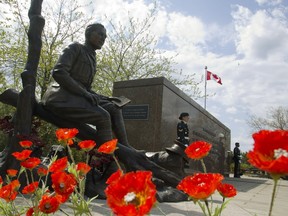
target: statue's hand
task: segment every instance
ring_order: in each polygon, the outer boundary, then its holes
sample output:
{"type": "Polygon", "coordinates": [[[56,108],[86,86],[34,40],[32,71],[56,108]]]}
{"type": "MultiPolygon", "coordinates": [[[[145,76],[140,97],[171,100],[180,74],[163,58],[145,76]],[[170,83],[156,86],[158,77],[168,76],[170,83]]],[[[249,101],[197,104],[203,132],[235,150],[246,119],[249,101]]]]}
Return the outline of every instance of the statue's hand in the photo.
{"type": "Polygon", "coordinates": [[[99,96],[96,94],[92,94],[94,93],[87,92],[87,94],[85,94],[85,97],[94,105],[98,106],[99,104],[99,96]]]}

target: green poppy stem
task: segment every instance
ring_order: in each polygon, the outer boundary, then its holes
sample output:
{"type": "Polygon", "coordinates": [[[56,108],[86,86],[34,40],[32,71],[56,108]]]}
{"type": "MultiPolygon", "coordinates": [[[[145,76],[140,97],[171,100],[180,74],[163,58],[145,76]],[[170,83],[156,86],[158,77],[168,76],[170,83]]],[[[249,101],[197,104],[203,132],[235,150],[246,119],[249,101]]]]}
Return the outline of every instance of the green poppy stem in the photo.
{"type": "Polygon", "coordinates": [[[69,214],[67,214],[64,210],[60,209],[58,210],[67,216],[69,216],[69,214]]]}
{"type": "MultiPolygon", "coordinates": [[[[82,181],[80,185],[82,186],[80,189],[80,193],[83,198],[84,196],[86,184],[86,180],[84,178],[83,183],[82,181]]],[[[89,165],[90,155],[88,154],[87,153],[86,164],[89,165]]]]}
{"type": "Polygon", "coordinates": [[[31,183],[34,182],[34,177],[33,172],[34,171],[30,170],[31,178],[31,183]]]}
{"type": "Polygon", "coordinates": [[[67,144],[68,153],[70,158],[72,161],[72,163],[76,164],[74,159],[72,151],[69,145],[67,144]]]}
{"type": "Polygon", "coordinates": [[[225,197],[223,197],[222,203],[220,208],[219,215],[220,216],[221,216],[222,210],[223,212],[223,208],[225,201],[225,197]]]}
{"type": "Polygon", "coordinates": [[[86,162],[87,165],[89,165],[90,156],[89,153],[87,153],[86,162]]]}
{"type": "Polygon", "coordinates": [[[204,215],[207,216],[205,208],[206,207],[202,204],[201,203],[199,200],[195,201],[195,203],[197,203],[200,207],[204,215]]]}
{"type": "Polygon", "coordinates": [[[203,170],[204,173],[207,173],[207,170],[203,159],[200,159],[203,170]]]}
{"type": "Polygon", "coordinates": [[[212,216],[209,206],[208,201],[206,200],[204,201],[208,211],[208,215],[211,216],[212,216]]]}
{"type": "Polygon", "coordinates": [[[12,211],[14,211],[10,213],[13,213],[16,215],[19,215],[20,214],[15,205],[15,204],[14,200],[12,203],[11,201],[12,211]]]}
{"type": "Polygon", "coordinates": [[[279,179],[280,178],[277,177],[273,178],[274,182],[273,190],[271,199],[269,212],[269,216],[272,216],[272,211],[274,203],[276,191],[277,184],[279,179]]]}
{"type": "Polygon", "coordinates": [[[29,179],[27,169],[25,169],[24,173],[25,173],[27,185],[29,184],[29,179]]]}
{"type": "Polygon", "coordinates": [[[114,152],[112,155],[119,169],[122,173],[124,173],[117,158],[115,157],[114,152]]]}

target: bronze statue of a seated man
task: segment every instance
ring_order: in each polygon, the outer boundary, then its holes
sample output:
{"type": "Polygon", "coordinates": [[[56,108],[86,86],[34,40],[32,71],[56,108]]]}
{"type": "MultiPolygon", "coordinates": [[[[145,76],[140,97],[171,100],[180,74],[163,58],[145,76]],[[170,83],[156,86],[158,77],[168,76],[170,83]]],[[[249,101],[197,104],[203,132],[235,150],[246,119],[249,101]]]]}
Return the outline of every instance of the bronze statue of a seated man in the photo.
{"type": "MultiPolygon", "coordinates": [[[[96,50],[101,49],[107,36],[105,27],[98,23],[86,26],[85,35],[85,44],[73,43],[63,50],[52,72],[52,75],[55,81],[49,87],[43,97],[42,101],[44,108],[59,118],[73,122],[80,125],[93,125],[98,130],[93,132],[93,138],[96,142],[98,146],[114,138],[114,134],[118,140],[117,149],[114,153],[120,162],[124,164],[127,172],[137,170],[149,170],[153,172],[153,177],[162,181],[164,185],[161,185],[164,191],[161,200],[165,200],[167,196],[166,184],[170,187],[176,187],[180,180],[180,176],[171,171],[164,168],[155,161],[145,155],[144,151],[139,151],[130,146],[127,139],[126,131],[122,114],[122,110],[111,102],[108,97],[98,94],[91,89],[93,79],[96,73],[96,50]]],[[[103,191],[106,185],[106,180],[111,173],[115,171],[115,167],[109,166],[114,163],[109,163],[108,169],[100,175],[96,169],[97,179],[92,172],[88,174],[88,180],[87,189],[90,197],[99,194],[104,197],[103,191]]],[[[181,195],[179,199],[187,199],[183,194],[178,191],[172,193],[181,195]]],[[[176,198],[169,193],[170,200],[176,198]]]]}
{"type": "Polygon", "coordinates": [[[96,50],[101,49],[107,36],[105,27],[101,24],[97,23],[95,24],[88,25],[85,31],[85,43],[81,44],[76,42],[71,44],[63,50],[52,72],[55,82],[50,85],[42,99],[45,108],[52,112],[56,116],[72,121],[83,124],[89,124],[95,126],[97,129],[97,137],[95,137],[97,144],[99,145],[113,138],[113,132],[121,145],[129,146],[121,109],[108,100],[108,97],[95,93],[91,88],[92,83],[96,72],[96,50]]]}

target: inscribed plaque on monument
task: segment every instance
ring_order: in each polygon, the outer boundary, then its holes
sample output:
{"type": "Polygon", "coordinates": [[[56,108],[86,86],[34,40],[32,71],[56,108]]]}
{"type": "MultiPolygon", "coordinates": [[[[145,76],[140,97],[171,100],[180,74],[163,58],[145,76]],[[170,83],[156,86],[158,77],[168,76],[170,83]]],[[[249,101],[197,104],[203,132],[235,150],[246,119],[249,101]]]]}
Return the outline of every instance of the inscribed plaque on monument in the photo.
{"type": "Polygon", "coordinates": [[[144,104],[142,105],[126,105],[122,110],[123,118],[126,120],[148,120],[149,114],[149,106],[148,104],[144,104]]]}

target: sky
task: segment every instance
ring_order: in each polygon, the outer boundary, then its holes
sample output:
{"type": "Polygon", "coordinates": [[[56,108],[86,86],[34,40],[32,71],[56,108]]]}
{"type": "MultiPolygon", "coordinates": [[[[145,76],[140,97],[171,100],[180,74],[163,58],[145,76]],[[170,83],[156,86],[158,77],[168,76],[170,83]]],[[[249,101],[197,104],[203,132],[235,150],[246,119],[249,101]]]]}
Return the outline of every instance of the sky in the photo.
{"type": "MultiPolygon", "coordinates": [[[[223,86],[212,80],[207,81],[207,93],[216,95],[207,98],[206,109],[231,130],[231,149],[235,142],[239,142],[242,151],[250,151],[253,147],[253,140],[251,134],[251,130],[247,124],[250,115],[265,117],[268,109],[272,107],[288,106],[287,94],[288,90],[287,82],[288,78],[288,0],[175,0],[159,0],[158,5],[158,11],[156,20],[153,27],[159,42],[159,48],[178,54],[175,60],[186,75],[194,72],[200,81],[205,71],[203,67],[207,66],[209,71],[221,77],[223,86]]],[[[140,19],[145,16],[153,1],[145,0],[110,0],[108,5],[106,0],[94,0],[95,14],[98,14],[97,21],[103,19],[104,15],[120,22],[125,22],[128,10],[130,15],[140,19]]],[[[204,99],[195,101],[204,108],[204,99]]],[[[202,90],[204,91],[204,81],[202,90]]]]}

